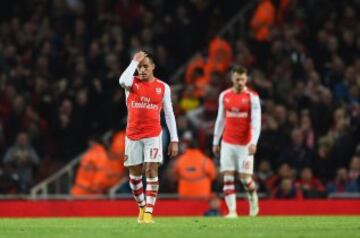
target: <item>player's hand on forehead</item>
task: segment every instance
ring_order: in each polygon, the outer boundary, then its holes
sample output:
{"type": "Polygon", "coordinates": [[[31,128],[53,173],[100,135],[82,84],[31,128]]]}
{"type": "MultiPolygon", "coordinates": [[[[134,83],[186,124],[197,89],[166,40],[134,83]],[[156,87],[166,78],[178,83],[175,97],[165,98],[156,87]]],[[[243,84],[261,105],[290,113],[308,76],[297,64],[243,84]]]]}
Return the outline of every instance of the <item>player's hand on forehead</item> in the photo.
{"type": "Polygon", "coordinates": [[[140,63],[147,55],[145,52],[141,51],[140,51],[136,53],[135,53],[133,57],[133,60],[138,62],[140,63]]]}

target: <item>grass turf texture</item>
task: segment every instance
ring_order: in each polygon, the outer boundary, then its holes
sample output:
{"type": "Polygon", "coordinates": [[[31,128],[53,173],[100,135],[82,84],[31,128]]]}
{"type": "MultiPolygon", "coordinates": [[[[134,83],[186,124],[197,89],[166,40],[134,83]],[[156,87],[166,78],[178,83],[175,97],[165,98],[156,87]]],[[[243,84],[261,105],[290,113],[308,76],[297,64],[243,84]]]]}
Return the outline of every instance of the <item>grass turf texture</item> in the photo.
{"type": "Polygon", "coordinates": [[[334,237],[343,237],[360,238],[360,216],[341,216],[331,217],[325,216],[321,217],[315,216],[299,216],[291,217],[269,216],[267,217],[241,217],[237,219],[212,218],[192,217],[181,218],[177,217],[155,217],[156,223],[152,224],[137,224],[135,218],[56,218],[0,219],[0,238],[15,238],[71,238],[124,238],[131,237],[186,238],[201,237],[212,238],[239,237],[274,237],[279,238],[284,237],[288,238],[323,237],[329,238],[334,237]]]}

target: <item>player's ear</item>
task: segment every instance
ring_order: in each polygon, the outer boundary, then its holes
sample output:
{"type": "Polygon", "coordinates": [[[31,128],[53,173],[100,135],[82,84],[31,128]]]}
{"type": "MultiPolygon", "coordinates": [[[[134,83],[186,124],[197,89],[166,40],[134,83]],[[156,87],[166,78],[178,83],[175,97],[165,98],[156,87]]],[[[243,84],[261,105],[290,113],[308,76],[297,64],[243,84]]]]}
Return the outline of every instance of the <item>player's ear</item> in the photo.
{"type": "Polygon", "coordinates": [[[156,67],[156,66],[154,62],[152,61],[150,61],[150,66],[152,69],[153,71],[156,67]]]}

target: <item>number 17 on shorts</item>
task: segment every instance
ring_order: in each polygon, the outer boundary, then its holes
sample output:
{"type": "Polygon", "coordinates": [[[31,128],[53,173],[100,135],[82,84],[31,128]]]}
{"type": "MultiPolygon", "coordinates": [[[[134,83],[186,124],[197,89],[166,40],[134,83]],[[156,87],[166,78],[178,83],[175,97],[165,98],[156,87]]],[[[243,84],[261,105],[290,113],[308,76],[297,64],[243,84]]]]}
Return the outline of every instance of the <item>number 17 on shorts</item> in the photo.
{"type": "Polygon", "coordinates": [[[145,150],[144,159],[145,162],[157,162],[161,163],[162,161],[162,145],[161,136],[158,137],[146,139],[146,141],[144,141],[145,150]]]}
{"type": "Polygon", "coordinates": [[[159,148],[150,148],[150,159],[153,160],[157,158],[159,153],[159,148]]]}

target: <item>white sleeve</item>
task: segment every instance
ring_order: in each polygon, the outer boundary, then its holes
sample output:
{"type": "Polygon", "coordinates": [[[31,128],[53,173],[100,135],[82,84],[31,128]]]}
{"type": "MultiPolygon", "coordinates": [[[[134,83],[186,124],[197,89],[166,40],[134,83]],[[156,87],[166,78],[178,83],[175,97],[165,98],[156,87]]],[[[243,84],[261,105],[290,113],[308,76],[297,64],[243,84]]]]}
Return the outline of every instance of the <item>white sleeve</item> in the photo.
{"type": "Polygon", "coordinates": [[[261,106],[259,96],[252,95],[250,96],[251,104],[251,128],[252,138],[250,143],[256,145],[258,141],[260,135],[261,129],[261,106]]]}
{"type": "Polygon", "coordinates": [[[132,87],[134,76],[133,76],[139,63],[136,61],[132,60],[128,67],[125,70],[122,74],[119,79],[119,83],[122,87],[126,89],[130,89],[132,87]]]}
{"type": "Polygon", "coordinates": [[[221,136],[222,136],[224,128],[225,122],[225,112],[223,104],[224,93],[221,93],[219,97],[219,101],[218,112],[215,125],[214,132],[213,145],[219,145],[221,136]]]}
{"type": "Polygon", "coordinates": [[[175,117],[171,100],[171,93],[170,88],[166,83],[165,85],[165,89],[163,101],[163,106],[165,117],[166,124],[168,128],[170,134],[171,142],[177,142],[179,141],[177,133],[177,130],[175,117]]]}

